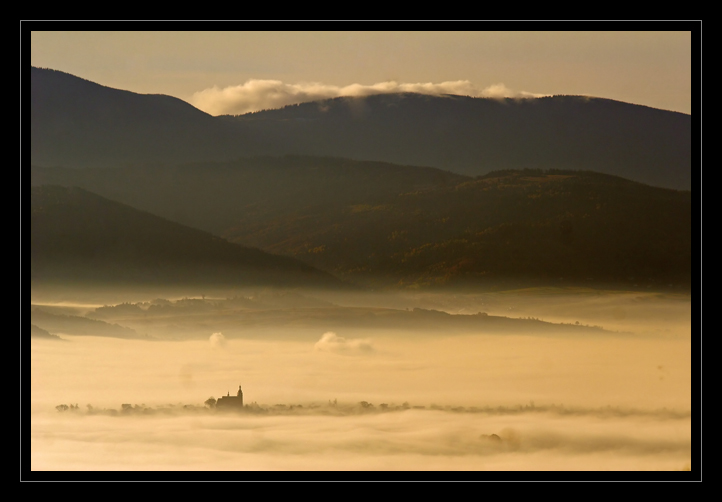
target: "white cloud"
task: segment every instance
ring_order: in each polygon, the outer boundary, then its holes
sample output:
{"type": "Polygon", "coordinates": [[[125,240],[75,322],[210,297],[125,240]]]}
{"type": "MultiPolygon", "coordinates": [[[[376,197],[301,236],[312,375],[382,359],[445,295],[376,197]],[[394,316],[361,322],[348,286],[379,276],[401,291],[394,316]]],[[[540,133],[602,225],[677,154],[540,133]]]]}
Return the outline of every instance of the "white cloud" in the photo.
{"type": "Polygon", "coordinates": [[[529,97],[539,97],[543,95],[520,91],[513,91],[500,82],[484,88],[475,85],[467,80],[449,81],[438,83],[399,83],[395,81],[382,82],[370,85],[352,84],[343,87],[314,82],[303,82],[295,84],[288,84],[278,80],[262,80],[252,79],[240,85],[221,88],[215,86],[195,93],[190,100],[191,104],[212,115],[233,114],[242,114],[267,109],[273,109],[299,103],[343,96],[366,96],[376,94],[410,92],[434,95],[451,94],[479,97],[503,98],[508,97],[520,98],[529,97]]]}
{"type": "Polygon", "coordinates": [[[315,345],[315,350],[320,351],[348,354],[355,354],[372,352],[373,348],[370,342],[366,339],[348,339],[339,336],[335,333],[327,331],[315,345]]]}
{"type": "Polygon", "coordinates": [[[210,343],[213,348],[224,348],[227,343],[226,339],[222,333],[216,332],[211,335],[209,339],[210,343]]]}

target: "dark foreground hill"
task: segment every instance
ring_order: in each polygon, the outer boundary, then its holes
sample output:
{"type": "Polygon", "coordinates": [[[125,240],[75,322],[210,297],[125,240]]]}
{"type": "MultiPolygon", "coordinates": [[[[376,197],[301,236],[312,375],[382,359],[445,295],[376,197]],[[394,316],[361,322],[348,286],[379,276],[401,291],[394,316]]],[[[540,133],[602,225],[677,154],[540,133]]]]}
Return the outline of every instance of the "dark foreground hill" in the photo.
{"type": "Polygon", "coordinates": [[[493,170],[526,168],[591,170],[620,176],[650,185],[689,190],[692,184],[691,119],[689,115],[604,99],[568,96],[533,99],[494,99],[457,96],[432,96],[406,93],[331,99],[238,116],[213,117],[176,98],[160,95],[144,95],[105,87],[59,71],[31,67],[31,162],[40,166],[103,167],[135,164],[230,160],[240,156],[293,154],[327,156],[429,166],[475,177],[493,170]]]}
{"type": "Polygon", "coordinates": [[[691,193],[652,187],[609,175],[580,171],[502,171],[475,178],[436,170],[336,159],[287,157],[283,159],[247,159],[229,163],[208,163],[151,169],[55,169],[33,168],[33,183],[74,184],[134,206],[214,233],[237,243],[296,258],[349,281],[377,286],[481,286],[512,280],[515,286],[550,285],[689,287],[691,279],[691,193]]]}
{"type": "Polygon", "coordinates": [[[292,258],[272,255],[259,250],[240,246],[205,232],[189,228],[77,188],[43,186],[31,188],[31,278],[35,284],[59,282],[64,283],[179,285],[187,284],[236,286],[257,285],[282,286],[341,287],[340,281],[292,258]]]}
{"type": "Polygon", "coordinates": [[[377,285],[426,286],[465,286],[508,282],[517,286],[546,285],[568,285],[689,288],[691,280],[691,193],[652,187],[616,177],[588,171],[499,171],[481,177],[415,192],[400,193],[379,203],[337,205],[323,208],[299,208],[293,212],[266,219],[246,217],[225,233],[230,240],[302,259],[339,277],[377,285]]]}

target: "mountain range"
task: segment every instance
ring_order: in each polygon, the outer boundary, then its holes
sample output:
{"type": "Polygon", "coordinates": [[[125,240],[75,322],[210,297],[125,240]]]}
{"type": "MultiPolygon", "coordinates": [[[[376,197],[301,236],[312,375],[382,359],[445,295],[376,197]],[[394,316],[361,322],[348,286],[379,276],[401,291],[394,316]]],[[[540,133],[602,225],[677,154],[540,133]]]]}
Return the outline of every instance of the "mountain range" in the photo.
{"type": "Polygon", "coordinates": [[[527,99],[496,99],[449,95],[435,96],[407,93],[329,99],[236,116],[213,117],[176,98],[160,95],[145,95],[106,87],[60,71],[31,67],[31,164],[48,167],[106,167],[198,161],[226,161],[248,156],[289,154],[334,157],[433,167],[465,175],[480,176],[494,170],[531,168],[590,170],[614,175],[660,187],[689,190],[692,184],[691,115],[605,99],[576,96],[561,96],[527,99]]]}
{"type": "Polygon", "coordinates": [[[293,156],[280,158],[256,158],[217,163],[211,162],[158,167],[103,169],[32,168],[32,183],[40,187],[51,185],[77,186],[153,214],[220,236],[228,241],[296,259],[348,281],[369,286],[455,286],[504,282],[588,285],[592,283],[688,287],[691,280],[691,192],[657,188],[608,175],[586,171],[508,170],[473,178],[434,169],[338,159],[293,156]]]}
{"type": "Polygon", "coordinates": [[[111,89],[62,72],[31,67],[31,275],[34,282],[185,283],[337,287],[353,284],[374,287],[471,287],[501,285],[594,285],[690,288],[691,275],[691,123],[687,115],[601,99],[564,96],[517,100],[402,94],[332,99],[243,115],[213,117],[176,98],[111,89]]]}

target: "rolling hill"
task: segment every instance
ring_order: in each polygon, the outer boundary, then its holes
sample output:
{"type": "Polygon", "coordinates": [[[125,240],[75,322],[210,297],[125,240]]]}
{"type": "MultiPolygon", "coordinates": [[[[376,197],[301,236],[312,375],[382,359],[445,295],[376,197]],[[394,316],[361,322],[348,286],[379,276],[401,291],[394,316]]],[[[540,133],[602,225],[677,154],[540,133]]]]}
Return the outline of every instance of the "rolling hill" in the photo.
{"type": "Polygon", "coordinates": [[[164,217],[214,233],[236,243],[295,258],[351,282],[378,287],[481,286],[510,281],[516,286],[534,284],[644,286],[688,288],[691,280],[691,192],[657,188],[613,176],[583,171],[547,170],[507,170],[476,177],[463,176],[434,169],[327,158],[287,157],[246,159],[225,163],[203,163],[157,168],[91,169],[67,169],[33,168],[33,183],[76,185],[164,217]]]}
{"type": "Polygon", "coordinates": [[[387,197],[384,201],[302,208],[277,216],[243,218],[224,234],[229,240],[297,258],[346,279],[377,287],[394,285],[407,287],[496,285],[504,283],[515,287],[534,285],[561,285],[621,287],[689,288],[691,283],[692,213],[691,192],[657,188],[608,175],[583,171],[510,170],[387,197]]]}
{"type": "Polygon", "coordinates": [[[101,336],[130,339],[136,339],[151,340],[149,336],[138,334],[134,329],[93,319],[78,316],[54,314],[32,305],[30,312],[30,318],[32,325],[32,337],[40,337],[45,331],[49,336],[42,335],[46,338],[53,337],[60,338],[56,335],[52,335],[50,332],[84,336],[101,336]]]}
{"type": "Polygon", "coordinates": [[[61,340],[63,340],[58,336],[50,333],[46,330],[35,325],[36,324],[31,324],[30,337],[33,339],[61,340]]]}
{"type": "Polygon", "coordinates": [[[219,237],[169,221],[80,189],[46,185],[32,188],[30,225],[31,241],[31,279],[34,284],[62,283],[69,284],[169,284],[173,285],[200,284],[231,286],[263,285],[278,286],[345,287],[339,280],[292,258],[272,255],[259,250],[230,243],[219,237]]]}
{"type": "Polygon", "coordinates": [[[288,215],[306,208],[323,208],[346,204],[375,204],[402,193],[427,190],[437,186],[455,185],[469,179],[465,176],[430,168],[332,158],[286,156],[242,158],[229,162],[199,162],[174,165],[154,165],[111,169],[95,168],[45,168],[31,165],[31,186],[49,185],[76,186],[108,198],[183,224],[222,236],[242,220],[258,218],[259,223],[273,216],[288,215]]]}
{"type": "Polygon", "coordinates": [[[690,190],[692,177],[691,142],[691,119],[689,115],[605,99],[576,96],[559,96],[529,99],[496,99],[449,95],[442,96],[403,93],[374,95],[365,97],[342,97],[242,115],[227,120],[252,126],[270,137],[285,138],[279,151],[312,155],[326,155],[365,160],[380,160],[393,163],[431,166],[465,175],[482,175],[494,170],[531,168],[589,170],[623,177],[655,186],[690,190]]]}

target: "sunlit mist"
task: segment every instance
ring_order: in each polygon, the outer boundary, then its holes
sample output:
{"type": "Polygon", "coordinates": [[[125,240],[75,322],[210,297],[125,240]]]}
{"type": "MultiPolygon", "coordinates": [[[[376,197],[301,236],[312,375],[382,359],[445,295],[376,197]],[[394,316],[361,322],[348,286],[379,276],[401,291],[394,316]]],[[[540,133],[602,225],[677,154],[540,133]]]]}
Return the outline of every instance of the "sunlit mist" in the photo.
{"type": "MultiPolygon", "coordinates": [[[[266,298],[263,309],[265,327],[233,332],[219,317],[187,311],[188,301],[139,303],[138,316],[130,308],[100,309],[107,322],[118,322],[154,339],[144,340],[57,333],[64,341],[34,339],[31,346],[32,468],[36,470],[680,470],[691,466],[692,399],[691,341],[687,327],[689,302],[682,297],[653,297],[610,292],[591,296],[573,307],[572,297],[526,292],[479,296],[457,294],[337,296],[339,307],[314,320],[328,329],[289,325],[286,315],[266,298]],[[339,311],[374,302],[396,308],[407,302],[451,310],[469,308],[483,299],[491,312],[504,309],[509,318],[526,318],[510,314],[525,303],[534,315],[546,310],[576,326],[606,318],[615,321],[613,329],[591,333],[539,332],[526,328],[516,333],[475,330],[430,333],[411,329],[362,329],[339,316],[339,311]],[[242,385],[245,409],[232,413],[212,406],[219,397],[233,394],[242,385]],[[653,320],[655,307],[666,305],[669,316],[664,323],[653,320]],[[164,313],[152,321],[153,305],[167,305],[164,313]],[[186,308],[185,315],[169,316],[173,305],[186,308]],[[618,310],[623,304],[629,324],[626,331],[618,310]],[[170,340],[169,325],[181,336],[170,340]]],[[[241,312],[249,319],[250,296],[241,312]]]]}
{"type": "Polygon", "coordinates": [[[306,102],[343,96],[366,96],[378,94],[409,92],[434,95],[450,94],[477,97],[502,98],[508,97],[519,98],[540,97],[544,95],[523,91],[513,91],[500,82],[486,87],[478,86],[467,80],[451,81],[436,83],[401,83],[393,81],[381,82],[372,85],[352,84],[344,86],[337,86],[314,82],[290,84],[277,80],[265,80],[251,79],[239,85],[220,88],[216,86],[194,93],[190,101],[196,107],[212,115],[233,114],[241,114],[306,102]]]}

